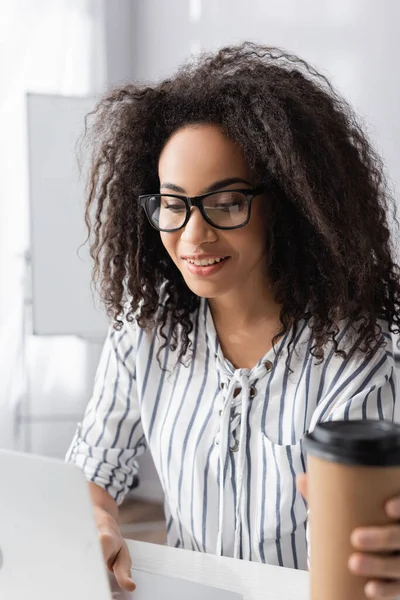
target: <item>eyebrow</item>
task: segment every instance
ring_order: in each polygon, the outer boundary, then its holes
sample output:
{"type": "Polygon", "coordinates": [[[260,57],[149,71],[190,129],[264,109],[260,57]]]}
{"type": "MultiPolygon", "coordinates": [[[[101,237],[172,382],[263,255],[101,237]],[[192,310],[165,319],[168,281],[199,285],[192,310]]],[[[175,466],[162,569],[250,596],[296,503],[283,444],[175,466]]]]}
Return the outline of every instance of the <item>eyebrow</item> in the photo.
{"type": "MultiPolygon", "coordinates": [[[[253,185],[245,179],[236,177],[234,177],[221,180],[216,182],[202,190],[202,194],[217,191],[225,187],[235,184],[244,184],[249,186],[253,185]]],[[[160,185],[160,189],[167,189],[178,193],[185,194],[185,190],[181,187],[172,183],[163,183],[160,185]]]]}

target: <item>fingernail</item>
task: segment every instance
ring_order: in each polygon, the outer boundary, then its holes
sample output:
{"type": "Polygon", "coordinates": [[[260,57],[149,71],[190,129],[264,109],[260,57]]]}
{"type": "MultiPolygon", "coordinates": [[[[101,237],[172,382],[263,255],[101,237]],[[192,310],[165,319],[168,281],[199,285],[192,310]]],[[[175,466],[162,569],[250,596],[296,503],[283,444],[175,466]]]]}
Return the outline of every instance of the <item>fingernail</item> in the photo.
{"type": "Polygon", "coordinates": [[[351,538],[351,543],[355,546],[369,547],[374,541],[375,535],[373,531],[361,530],[357,530],[352,533],[351,538]]]}
{"type": "Polygon", "coordinates": [[[400,499],[395,499],[397,500],[392,500],[387,503],[386,507],[386,511],[389,517],[396,518],[396,519],[400,518],[400,499]]]}
{"type": "Polygon", "coordinates": [[[374,563],[365,555],[354,554],[349,558],[348,565],[349,569],[354,573],[362,575],[364,574],[368,574],[372,568],[374,563]]]}
{"type": "Polygon", "coordinates": [[[370,598],[372,598],[376,597],[378,591],[375,583],[373,582],[369,582],[365,587],[364,591],[366,596],[370,598]]]}
{"type": "Polygon", "coordinates": [[[354,555],[351,555],[348,562],[348,566],[351,571],[357,571],[359,566],[359,561],[358,556],[353,554],[354,555]]]}

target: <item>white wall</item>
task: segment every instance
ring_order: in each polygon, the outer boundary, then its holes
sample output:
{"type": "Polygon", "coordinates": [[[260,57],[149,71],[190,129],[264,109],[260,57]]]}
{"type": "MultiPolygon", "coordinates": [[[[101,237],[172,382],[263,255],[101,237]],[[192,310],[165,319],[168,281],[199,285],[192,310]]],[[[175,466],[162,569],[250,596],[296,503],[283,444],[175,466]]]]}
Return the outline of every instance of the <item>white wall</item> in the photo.
{"type": "Polygon", "coordinates": [[[102,0],[104,4],[105,15],[104,24],[106,55],[107,83],[111,87],[132,80],[134,73],[134,37],[137,26],[135,18],[135,6],[138,0],[102,0]]]}
{"type": "Polygon", "coordinates": [[[147,0],[134,2],[133,29],[134,54],[133,59],[133,75],[137,80],[156,80],[169,75],[193,52],[212,49],[247,39],[280,46],[297,53],[327,74],[336,86],[366,119],[370,131],[385,158],[391,177],[400,185],[400,165],[398,143],[400,136],[400,120],[398,113],[400,102],[400,78],[398,74],[397,58],[400,53],[399,24],[400,20],[400,1],[392,0],[290,0],[147,0]]]}

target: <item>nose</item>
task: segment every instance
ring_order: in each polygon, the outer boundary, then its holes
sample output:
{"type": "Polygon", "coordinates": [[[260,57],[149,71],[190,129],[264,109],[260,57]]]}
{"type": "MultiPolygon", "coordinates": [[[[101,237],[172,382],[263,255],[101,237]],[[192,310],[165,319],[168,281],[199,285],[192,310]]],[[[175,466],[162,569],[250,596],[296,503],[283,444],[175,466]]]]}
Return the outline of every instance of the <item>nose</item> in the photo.
{"type": "Polygon", "coordinates": [[[189,243],[194,246],[198,246],[206,242],[212,242],[217,240],[217,233],[215,229],[205,221],[197,207],[192,207],[189,220],[182,232],[181,237],[182,240],[189,243]]]}

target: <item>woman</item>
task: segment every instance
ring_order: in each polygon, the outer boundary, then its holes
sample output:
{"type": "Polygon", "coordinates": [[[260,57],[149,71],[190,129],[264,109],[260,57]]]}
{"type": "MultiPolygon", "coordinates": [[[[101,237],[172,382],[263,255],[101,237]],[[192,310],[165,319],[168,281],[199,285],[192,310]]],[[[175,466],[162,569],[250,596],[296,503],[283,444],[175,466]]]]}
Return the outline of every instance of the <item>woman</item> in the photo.
{"type": "MultiPolygon", "coordinates": [[[[389,202],[381,165],[347,105],[335,94],[328,82],[305,63],[276,49],[247,44],[206,56],[182,69],[171,79],[150,87],[130,85],[109,94],[97,107],[93,130],[94,152],[86,219],[93,236],[92,252],[105,303],[113,320],[96,377],[94,393],[67,457],[81,467],[88,478],[106,562],[122,587],[132,588],[129,553],[117,527],[118,507],[137,473],[136,458],[149,448],[165,492],[169,544],[183,548],[306,569],[306,505],[296,486],[296,478],[306,470],[301,438],[319,422],[330,419],[393,418],[395,397],[394,367],[390,332],[399,330],[399,277],[390,246],[387,214],[389,202]]],[[[351,569],[360,574],[368,569],[370,597],[386,597],[400,591],[400,559],[377,560],[362,553],[363,549],[400,548],[398,526],[387,529],[355,532],[351,569]],[[364,546],[361,537],[369,534],[371,546],[364,546]]],[[[398,498],[391,507],[399,518],[398,498]]]]}

